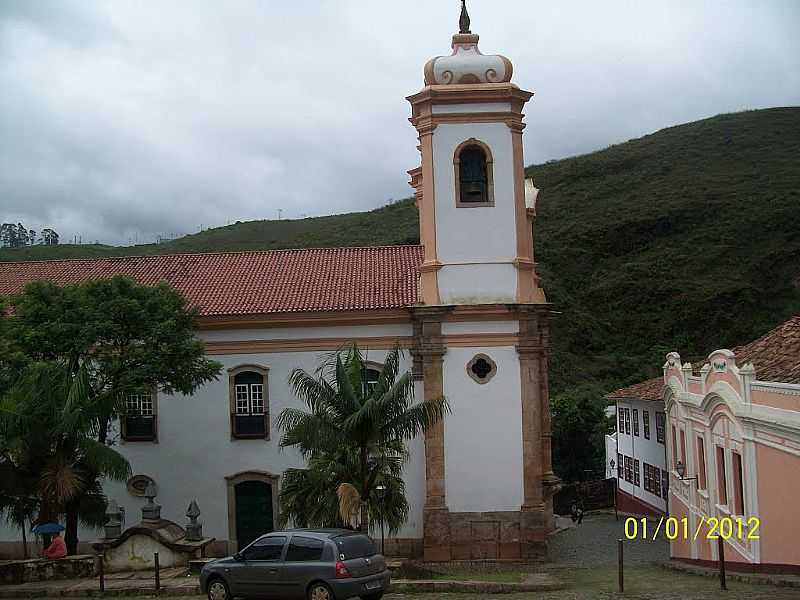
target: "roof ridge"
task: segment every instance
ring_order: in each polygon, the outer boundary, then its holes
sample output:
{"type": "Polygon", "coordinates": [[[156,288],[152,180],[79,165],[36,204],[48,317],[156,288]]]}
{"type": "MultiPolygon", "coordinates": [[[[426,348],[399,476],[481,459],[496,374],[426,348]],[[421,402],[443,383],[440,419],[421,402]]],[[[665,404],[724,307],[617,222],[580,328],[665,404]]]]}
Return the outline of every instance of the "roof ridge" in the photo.
{"type": "Polygon", "coordinates": [[[286,248],[246,250],[201,252],[171,253],[146,255],[142,254],[114,256],[74,257],[54,259],[7,261],[0,261],[0,265],[39,264],[88,262],[105,260],[152,259],[172,257],[182,257],[235,255],[301,252],[320,250],[330,251],[343,250],[381,250],[397,248],[423,248],[421,244],[389,244],[376,246],[318,246],[302,248],[286,248]]]}

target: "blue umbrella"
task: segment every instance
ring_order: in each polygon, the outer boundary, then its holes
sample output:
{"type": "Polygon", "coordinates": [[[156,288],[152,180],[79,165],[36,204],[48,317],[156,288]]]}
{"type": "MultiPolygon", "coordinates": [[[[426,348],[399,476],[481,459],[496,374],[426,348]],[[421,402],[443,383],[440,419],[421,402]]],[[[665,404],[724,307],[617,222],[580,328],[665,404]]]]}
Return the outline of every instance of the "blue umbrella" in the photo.
{"type": "Polygon", "coordinates": [[[46,523],[35,526],[32,530],[34,534],[41,535],[50,535],[64,531],[65,527],[57,523],[46,523]]]}

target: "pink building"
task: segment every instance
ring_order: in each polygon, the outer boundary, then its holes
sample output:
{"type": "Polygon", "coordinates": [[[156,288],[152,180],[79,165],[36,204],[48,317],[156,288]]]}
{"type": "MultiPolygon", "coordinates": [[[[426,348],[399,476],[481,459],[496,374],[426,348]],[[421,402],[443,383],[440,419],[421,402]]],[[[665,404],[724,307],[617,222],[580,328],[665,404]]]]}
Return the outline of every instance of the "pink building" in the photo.
{"type": "Polygon", "coordinates": [[[670,534],[672,558],[712,566],[718,558],[716,534],[725,538],[725,559],[729,569],[768,572],[800,572],[800,520],[795,509],[800,498],[800,316],[796,316],[756,341],[731,351],[719,350],[712,352],[697,374],[690,363],[682,364],[680,354],[670,353],[664,366],[664,398],[667,416],[667,461],[670,474],[669,513],[678,520],[670,534]]]}

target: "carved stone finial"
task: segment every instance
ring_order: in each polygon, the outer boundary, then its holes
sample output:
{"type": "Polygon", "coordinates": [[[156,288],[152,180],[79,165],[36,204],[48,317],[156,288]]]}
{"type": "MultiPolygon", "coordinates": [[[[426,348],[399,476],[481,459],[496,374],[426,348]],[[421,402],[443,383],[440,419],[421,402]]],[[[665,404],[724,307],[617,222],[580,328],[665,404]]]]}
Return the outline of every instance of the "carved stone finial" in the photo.
{"type": "Polygon", "coordinates": [[[461,5],[461,12],[459,22],[459,33],[463,34],[467,34],[471,33],[470,28],[470,18],[466,6],[466,0],[462,0],[461,5]]]}
{"type": "Polygon", "coordinates": [[[161,517],[160,513],[161,507],[153,501],[157,494],[157,489],[155,483],[151,481],[148,485],[143,495],[147,498],[147,503],[142,508],[142,521],[160,521],[161,517]]]}
{"type": "Polygon", "coordinates": [[[190,504],[185,515],[189,518],[189,522],[186,527],[186,541],[198,541],[203,538],[202,531],[202,524],[197,521],[200,514],[200,509],[195,500],[193,499],[190,504]]]}
{"type": "Polygon", "coordinates": [[[118,505],[116,501],[112,499],[108,503],[107,508],[105,513],[107,518],[104,527],[104,537],[107,539],[113,539],[117,538],[121,535],[122,519],[122,510],[118,505]]]}
{"type": "Polygon", "coordinates": [[[143,495],[148,499],[148,503],[152,503],[153,498],[157,497],[157,489],[154,482],[150,481],[147,486],[143,495]]]}
{"type": "Polygon", "coordinates": [[[187,510],[186,515],[188,518],[194,522],[200,514],[199,505],[198,507],[197,501],[193,499],[190,504],[187,510]]]}

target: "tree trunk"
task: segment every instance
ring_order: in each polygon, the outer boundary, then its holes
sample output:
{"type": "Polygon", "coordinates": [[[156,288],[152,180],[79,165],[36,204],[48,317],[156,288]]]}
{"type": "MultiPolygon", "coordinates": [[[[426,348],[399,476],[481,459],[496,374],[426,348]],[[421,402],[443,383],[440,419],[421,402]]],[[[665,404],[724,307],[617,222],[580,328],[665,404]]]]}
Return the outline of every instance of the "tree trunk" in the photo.
{"type": "Polygon", "coordinates": [[[98,433],[98,442],[105,444],[107,443],[108,430],[110,419],[107,415],[100,418],[98,433]]]}
{"type": "Polygon", "coordinates": [[[26,524],[24,518],[20,524],[23,544],[23,550],[24,558],[27,559],[29,558],[29,554],[28,547],[26,532],[26,524]]]}
{"type": "Polygon", "coordinates": [[[368,480],[367,469],[367,449],[365,445],[361,447],[360,457],[361,477],[361,495],[360,518],[360,531],[368,534],[369,530],[369,517],[367,507],[368,495],[367,484],[368,480]]]}
{"type": "Polygon", "coordinates": [[[78,541],[78,514],[77,507],[68,504],[66,515],[66,522],[65,541],[68,556],[77,554],[78,541]]]}

